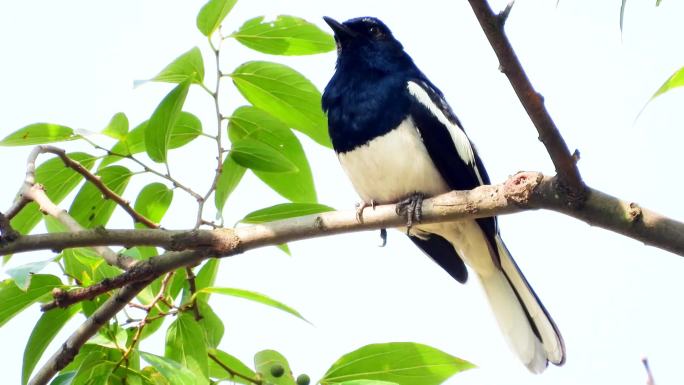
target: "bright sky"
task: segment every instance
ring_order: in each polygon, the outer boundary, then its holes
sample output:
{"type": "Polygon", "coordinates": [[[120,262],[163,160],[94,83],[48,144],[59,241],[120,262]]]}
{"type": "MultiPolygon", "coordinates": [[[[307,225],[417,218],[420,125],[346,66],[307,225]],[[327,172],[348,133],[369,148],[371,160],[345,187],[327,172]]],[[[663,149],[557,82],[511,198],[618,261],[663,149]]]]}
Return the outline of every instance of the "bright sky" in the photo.
{"type": "MultiPolygon", "coordinates": [[[[679,294],[684,292],[684,264],[681,258],[552,212],[533,212],[501,218],[502,235],[521,268],[556,321],[567,343],[567,364],[538,376],[530,375],[507,348],[475,280],[463,286],[452,280],[398,232],[390,232],[389,245],[380,249],[375,231],[292,243],[292,258],[270,247],[223,261],[217,285],[260,291],[295,307],[316,326],[311,326],[285,314],[237,299],[213,298],[212,303],[227,324],[222,347],[249,364],[257,351],[271,347],[285,354],[296,373],[306,372],[316,381],[340,355],[372,342],[411,341],[426,343],[478,364],[479,368],[452,378],[452,384],[645,384],[645,374],[639,359],[648,355],[658,384],[681,383],[684,312],[679,294]]],[[[678,164],[682,164],[681,92],[673,92],[651,103],[636,123],[635,116],[658,86],[684,62],[682,49],[684,2],[667,0],[657,9],[653,1],[628,1],[622,38],[619,29],[619,1],[518,1],[512,12],[506,28],[516,51],[570,146],[581,151],[580,169],[589,185],[677,218],[684,218],[678,164]]],[[[208,55],[204,39],[195,27],[195,16],[203,1],[164,0],[103,2],[44,0],[0,3],[0,33],[3,49],[0,71],[4,75],[0,98],[0,138],[29,123],[47,121],[99,132],[115,112],[124,111],[134,125],[147,118],[172,85],[149,84],[133,89],[133,81],[153,76],[176,56],[197,44],[208,55]]],[[[483,156],[493,181],[499,182],[519,170],[554,171],[544,149],[504,76],[498,72],[496,59],[466,1],[399,2],[386,0],[311,1],[241,0],[230,15],[224,29],[231,32],[252,16],[286,14],[301,16],[324,27],[321,15],[342,19],[370,14],[385,21],[430,79],[441,88],[483,156]]],[[[320,202],[350,210],[357,198],[333,154],[302,136],[313,169],[320,202]]],[[[333,72],[335,53],[309,57],[285,58],[257,54],[230,40],[224,47],[224,70],[230,71],[245,60],[261,59],[285,62],[306,74],[321,90],[333,72]]],[[[0,329],[0,367],[6,383],[19,383],[22,350],[40,311],[35,306],[0,329]]],[[[187,184],[205,189],[215,164],[201,137],[184,151],[173,153],[172,171],[187,184]]],[[[283,201],[250,175],[228,202],[227,224],[250,211],[283,201]]],[[[22,181],[28,148],[1,148],[4,187],[0,192],[0,210],[7,209],[22,181]]],[[[169,228],[188,228],[194,224],[194,203],[178,191],[165,223],[169,228]]],[[[199,90],[192,90],[185,109],[201,116],[211,134],[215,127],[209,98],[199,90]]],[[[226,114],[244,102],[231,84],[226,84],[223,105],[226,114]]],[[[50,257],[50,252],[15,255],[9,267],[50,257]]],[[[162,353],[162,333],[143,344],[143,349],[162,353]]],[[[129,227],[130,219],[117,212],[112,227],[129,227]]],[[[147,178],[130,184],[126,196],[131,200],[147,178]]],[[[46,355],[55,351],[63,337],[51,345],[46,355]]],[[[506,1],[493,1],[495,8],[502,9],[506,1]]]]}

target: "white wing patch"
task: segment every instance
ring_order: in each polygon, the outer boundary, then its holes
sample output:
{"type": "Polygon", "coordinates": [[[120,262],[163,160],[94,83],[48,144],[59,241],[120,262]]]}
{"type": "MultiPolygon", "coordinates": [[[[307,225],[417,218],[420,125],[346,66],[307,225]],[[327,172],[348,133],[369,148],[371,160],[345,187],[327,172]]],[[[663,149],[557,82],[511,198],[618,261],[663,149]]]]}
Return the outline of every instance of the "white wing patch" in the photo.
{"type": "Polygon", "coordinates": [[[463,130],[457,125],[451,122],[438,106],[433,102],[428,93],[421,85],[413,81],[408,81],[407,87],[410,94],[415,97],[417,101],[428,109],[448,130],[456,148],[458,154],[462,160],[473,168],[480,184],[484,184],[476,164],[473,149],[469,139],[463,130]]]}

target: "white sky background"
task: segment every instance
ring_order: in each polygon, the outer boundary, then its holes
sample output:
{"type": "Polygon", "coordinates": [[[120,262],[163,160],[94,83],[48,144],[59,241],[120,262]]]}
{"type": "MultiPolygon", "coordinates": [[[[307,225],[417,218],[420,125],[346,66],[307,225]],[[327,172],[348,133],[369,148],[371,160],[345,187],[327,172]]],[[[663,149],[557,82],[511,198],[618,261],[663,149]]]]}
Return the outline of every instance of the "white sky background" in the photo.
{"type": "MultiPolygon", "coordinates": [[[[658,384],[681,383],[684,312],[680,293],[684,292],[684,262],[681,258],[558,214],[542,211],[502,217],[500,223],[505,242],[561,329],[567,345],[568,363],[538,376],[531,375],[508,350],[475,279],[462,287],[423,255],[401,234],[391,231],[388,246],[379,249],[376,231],[292,243],[292,258],[271,247],[223,260],[217,285],[260,291],[293,306],[313,323],[313,327],[283,313],[237,299],[213,297],[212,303],[227,324],[222,348],[249,363],[255,351],[272,347],[288,357],[295,373],[307,372],[316,381],[340,355],[372,342],[411,341],[426,343],[480,365],[477,369],[455,376],[449,384],[645,384],[645,374],[639,359],[648,355],[658,384]]],[[[628,1],[622,41],[618,24],[620,1],[542,1],[519,0],[512,11],[506,30],[526,69],[570,146],[581,151],[580,169],[589,185],[677,218],[684,218],[681,202],[681,92],[673,92],[654,101],[634,124],[635,116],[658,86],[684,63],[682,44],[684,2],[667,0],[657,9],[652,1],[628,1]]],[[[172,84],[149,84],[133,89],[133,80],[150,78],[182,52],[198,44],[203,50],[206,63],[212,63],[204,38],[195,28],[195,16],[204,1],[136,1],[100,2],[68,1],[0,2],[0,41],[2,45],[0,104],[0,138],[29,123],[46,121],[94,131],[102,130],[114,113],[124,111],[134,125],[147,118],[172,84]]],[[[493,181],[499,182],[518,170],[554,171],[545,151],[505,77],[497,69],[497,61],[466,1],[314,1],[240,0],[227,20],[224,31],[233,31],[247,19],[259,15],[293,14],[322,25],[323,14],[342,20],[371,14],[385,21],[425,73],[441,88],[484,158],[493,181]]],[[[312,165],[320,202],[350,210],[357,198],[333,154],[300,135],[312,165]]],[[[223,46],[223,69],[228,72],[247,59],[282,61],[302,72],[322,89],[333,72],[335,54],[289,58],[257,54],[230,40],[223,46]]],[[[35,306],[0,329],[0,364],[4,383],[19,383],[22,350],[40,311],[35,306]]],[[[207,139],[199,138],[185,149],[173,152],[171,167],[176,177],[205,191],[215,165],[213,149],[207,139]]],[[[227,203],[227,224],[250,211],[284,201],[250,174],[227,203]]],[[[22,181],[28,148],[0,148],[3,186],[0,190],[0,210],[7,209],[22,181]]],[[[168,228],[188,228],[194,224],[195,204],[179,190],[164,223],[168,228]]],[[[206,132],[215,133],[212,107],[206,94],[193,87],[185,109],[202,117],[206,132]]],[[[227,80],[222,105],[225,114],[245,102],[227,80]]],[[[51,253],[17,254],[8,266],[49,258],[51,253]]],[[[143,344],[144,350],[163,352],[161,333],[143,344]]],[[[135,178],[125,196],[132,200],[149,177],[135,178]]],[[[117,211],[111,227],[130,227],[130,219],[117,211]]],[[[60,337],[47,351],[48,356],[61,344],[60,337]]],[[[494,8],[503,8],[505,1],[492,1],[494,8]]]]}

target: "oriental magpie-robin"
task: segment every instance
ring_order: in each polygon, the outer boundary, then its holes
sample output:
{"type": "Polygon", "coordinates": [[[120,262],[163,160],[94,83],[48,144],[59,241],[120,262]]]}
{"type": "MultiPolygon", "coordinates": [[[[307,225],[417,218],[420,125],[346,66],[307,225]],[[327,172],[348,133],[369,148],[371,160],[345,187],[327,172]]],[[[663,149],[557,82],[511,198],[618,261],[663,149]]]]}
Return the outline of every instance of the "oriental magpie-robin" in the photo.
{"type": "Polygon", "coordinates": [[[441,93],[418,68],[385,24],[373,17],[357,18],[341,23],[325,16],[326,22],[334,32],[337,48],[336,70],[323,94],[322,105],[328,117],[329,132],[333,146],[343,167],[365,204],[404,202],[407,209],[409,238],[456,280],[464,284],[468,277],[467,264],[480,280],[498,323],[510,346],[531,372],[540,373],[548,364],[563,365],[565,358],[564,342],[554,322],[521,272],[499,235],[496,217],[435,224],[411,224],[412,220],[419,220],[422,197],[436,195],[452,190],[468,190],[491,182],[476,150],[441,93]]]}

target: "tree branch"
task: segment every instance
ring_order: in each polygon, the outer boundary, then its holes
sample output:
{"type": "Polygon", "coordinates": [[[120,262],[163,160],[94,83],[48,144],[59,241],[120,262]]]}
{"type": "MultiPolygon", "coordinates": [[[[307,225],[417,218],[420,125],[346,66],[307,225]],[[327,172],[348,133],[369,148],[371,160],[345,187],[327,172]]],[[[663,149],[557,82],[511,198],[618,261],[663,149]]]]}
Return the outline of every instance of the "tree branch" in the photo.
{"type": "Polygon", "coordinates": [[[216,118],[217,120],[217,132],[215,138],[217,149],[217,166],[210,187],[202,198],[198,200],[197,216],[195,230],[205,223],[203,217],[204,205],[213,192],[215,191],[223,169],[223,149],[222,145],[223,121],[223,116],[220,109],[219,100],[221,85],[222,74],[220,66],[220,47],[223,39],[220,39],[216,47],[209,38],[209,44],[214,54],[215,59],[216,77],[215,87],[213,92],[205,88],[213,99],[216,118]]]}
{"type": "MultiPolygon", "coordinates": [[[[29,188],[23,190],[22,195],[28,199],[38,204],[42,212],[52,216],[68,229],[71,233],[62,233],[68,236],[75,236],[83,232],[88,231],[64,210],[60,208],[51,201],[41,186],[37,184],[32,184],[29,188]]],[[[93,248],[97,253],[103,257],[108,264],[119,267],[124,270],[131,268],[137,261],[132,258],[115,252],[104,245],[94,245],[93,248]]],[[[24,244],[34,235],[21,235],[13,244],[24,244]]],[[[56,250],[61,249],[59,244],[55,244],[49,249],[56,250]]],[[[11,254],[6,252],[4,255],[11,254]]]]}
{"type": "MultiPolygon", "coordinates": [[[[94,185],[97,189],[101,191],[104,197],[113,201],[117,204],[132,217],[135,222],[141,223],[150,228],[158,228],[159,225],[151,221],[136,211],[130,206],[130,202],[126,200],[119,195],[104,184],[99,176],[93,174],[78,162],[68,157],[65,150],[57,147],[45,145],[41,145],[36,147],[29,158],[29,162],[35,166],[35,161],[38,155],[45,153],[51,153],[57,155],[63,162],[67,166],[83,176],[88,181],[94,185]]],[[[32,184],[35,184],[35,176],[34,178],[32,184]]]]}
{"type": "Polygon", "coordinates": [[[578,155],[571,154],[567,145],[550,115],[545,107],[542,95],[535,90],[526,74],[505,33],[502,22],[510,11],[510,4],[500,17],[494,13],[486,0],[468,0],[500,63],[500,69],[508,78],[521,103],[538,131],[539,139],[545,146],[555,167],[559,182],[567,189],[566,194],[569,202],[576,205],[581,205],[585,197],[585,187],[576,164],[578,155]]]}
{"type": "Polygon", "coordinates": [[[12,241],[16,240],[20,235],[17,231],[13,229],[10,223],[10,219],[6,216],[0,212],[0,244],[5,242],[12,241]]]}
{"type": "Polygon", "coordinates": [[[122,159],[127,159],[135,163],[141,167],[144,172],[150,173],[168,181],[172,184],[174,188],[179,188],[191,196],[196,199],[201,199],[201,196],[190,188],[168,174],[164,174],[148,166],[132,154],[128,154],[126,155],[114,152],[106,148],[99,145],[93,141],[85,137],[81,138],[97,149],[106,152],[110,156],[118,157],[122,159]]]}
{"type": "MultiPolygon", "coordinates": [[[[422,223],[431,223],[509,214],[535,209],[546,209],[559,212],[584,221],[591,225],[601,227],[638,240],[650,245],[684,256],[684,224],[641,207],[633,202],[625,201],[587,187],[587,200],[581,209],[571,206],[560,196],[558,184],[555,179],[535,172],[520,172],[502,184],[481,186],[469,191],[455,191],[425,200],[423,204],[422,223]]],[[[235,229],[195,230],[172,230],[150,229],[120,230],[85,230],[74,233],[58,233],[27,235],[9,243],[0,245],[0,255],[44,249],[58,249],[112,245],[129,247],[136,246],[154,246],[173,251],[192,249],[210,250],[218,256],[227,256],[260,247],[315,237],[366,230],[405,226],[405,219],[395,213],[395,205],[382,205],[364,210],[362,223],[358,222],[355,210],[329,212],[255,225],[240,226],[235,229]]],[[[164,259],[165,255],[154,258],[164,259]]]]}
{"type": "Polygon", "coordinates": [[[150,281],[139,281],[126,286],[110,298],[91,315],[67,340],[58,351],[54,353],[46,363],[42,366],[34,377],[29,381],[29,385],[44,385],[48,383],[52,377],[56,374],[75,358],[80,349],[107,321],[113,317],[147,285],[150,281]]]}

